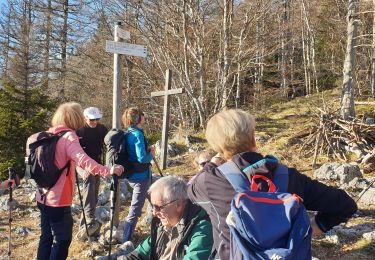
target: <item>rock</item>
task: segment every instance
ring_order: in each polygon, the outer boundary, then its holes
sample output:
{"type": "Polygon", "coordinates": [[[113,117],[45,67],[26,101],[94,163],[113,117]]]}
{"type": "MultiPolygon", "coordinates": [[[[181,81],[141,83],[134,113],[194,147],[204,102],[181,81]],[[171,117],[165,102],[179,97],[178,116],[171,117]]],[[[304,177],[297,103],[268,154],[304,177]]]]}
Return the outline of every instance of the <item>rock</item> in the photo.
{"type": "Polygon", "coordinates": [[[33,192],[29,195],[29,201],[34,202],[36,199],[36,194],[37,193],[33,192]]]}
{"type": "Polygon", "coordinates": [[[125,259],[125,256],[129,254],[135,249],[133,243],[131,241],[127,241],[118,247],[118,251],[115,254],[117,258],[115,259],[125,259]]]}
{"type": "Polygon", "coordinates": [[[31,218],[35,218],[36,219],[40,217],[40,211],[35,211],[31,213],[30,216],[31,218]]]}
{"type": "MultiPolygon", "coordinates": [[[[178,147],[176,143],[172,142],[167,144],[167,157],[173,157],[181,153],[182,152],[178,147]]],[[[155,151],[157,155],[160,155],[161,153],[161,142],[162,141],[158,140],[155,145],[155,151]]]]}
{"type": "Polygon", "coordinates": [[[9,200],[9,196],[2,196],[4,197],[0,198],[0,211],[7,211],[9,210],[9,206],[10,204],[13,210],[17,209],[19,205],[18,201],[13,198],[13,199],[10,203],[9,200]]]}
{"type": "Polygon", "coordinates": [[[110,190],[108,186],[106,187],[105,187],[103,191],[99,194],[98,199],[98,204],[96,205],[101,206],[105,205],[109,200],[110,198],[110,190]]]}
{"type": "Polygon", "coordinates": [[[349,228],[350,229],[344,228],[338,228],[340,229],[336,229],[336,232],[340,235],[350,238],[354,238],[360,235],[360,231],[359,231],[355,229],[349,228]]]}
{"type": "Polygon", "coordinates": [[[110,215],[109,208],[108,208],[104,206],[97,206],[95,210],[95,217],[99,222],[103,224],[104,223],[110,220],[110,215]]]}
{"type": "Polygon", "coordinates": [[[359,202],[364,204],[367,205],[375,205],[375,188],[372,187],[365,191],[365,190],[358,196],[361,196],[359,202]]]}
{"type": "Polygon", "coordinates": [[[325,235],[325,238],[324,239],[328,242],[336,245],[339,244],[339,238],[335,231],[333,230],[328,231],[325,235]]]}
{"type": "Polygon", "coordinates": [[[151,225],[152,217],[153,219],[152,208],[150,202],[146,201],[147,205],[146,213],[141,222],[142,225],[146,226],[150,226],[151,225]]]}
{"type": "Polygon", "coordinates": [[[259,143],[263,144],[267,142],[268,141],[270,137],[265,135],[257,135],[255,139],[256,139],[257,143],[259,143]]]}
{"type": "Polygon", "coordinates": [[[341,184],[348,183],[356,177],[362,177],[362,175],[359,166],[356,164],[350,164],[328,163],[323,165],[318,169],[314,172],[314,177],[319,180],[339,180],[341,184]]]}
{"type": "MultiPolygon", "coordinates": [[[[112,236],[112,244],[117,244],[122,242],[123,232],[121,229],[117,229],[116,227],[113,227],[112,236]]],[[[104,236],[105,240],[106,243],[108,244],[110,240],[110,230],[106,231],[104,236]]]]}
{"type": "Polygon", "coordinates": [[[368,173],[375,172],[375,163],[373,162],[365,164],[362,168],[363,168],[363,172],[367,174],[368,173]]]}
{"type": "Polygon", "coordinates": [[[25,227],[17,227],[15,231],[15,233],[19,235],[24,236],[31,234],[33,234],[29,228],[25,227]]]}
{"type": "Polygon", "coordinates": [[[81,212],[81,206],[73,203],[71,207],[72,214],[77,214],[81,212]]]}
{"type": "Polygon", "coordinates": [[[375,124],[375,119],[371,117],[367,117],[365,121],[366,124],[370,125],[375,124]]]}
{"type": "Polygon", "coordinates": [[[362,236],[363,238],[369,241],[375,241],[375,231],[371,231],[371,232],[364,233],[362,236]]]}

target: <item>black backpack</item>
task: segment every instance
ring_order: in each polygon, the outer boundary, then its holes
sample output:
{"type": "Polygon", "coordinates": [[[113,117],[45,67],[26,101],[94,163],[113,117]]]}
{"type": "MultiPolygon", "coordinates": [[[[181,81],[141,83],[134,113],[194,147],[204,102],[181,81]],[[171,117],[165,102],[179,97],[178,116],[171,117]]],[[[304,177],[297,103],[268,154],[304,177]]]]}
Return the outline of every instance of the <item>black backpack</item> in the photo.
{"type": "MultiPolygon", "coordinates": [[[[114,128],[109,131],[105,137],[104,140],[107,149],[106,158],[106,165],[111,168],[114,164],[118,164],[124,166],[124,171],[120,178],[124,178],[131,174],[144,171],[150,167],[150,163],[129,162],[128,155],[126,147],[125,137],[134,130],[130,130],[122,131],[124,130],[114,128]]],[[[147,145],[146,139],[145,144],[147,145]]]]}
{"type": "MultiPolygon", "coordinates": [[[[69,131],[62,131],[57,134],[53,134],[47,131],[43,131],[32,135],[27,139],[26,148],[26,155],[25,160],[26,166],[25,175],[35,181],[39,188],[45,188],[49,190],[54,186],[60,177],[63,171],[71,165],[69,160],[64,167],[60,169],[54,163],[55,159],[55,155],[56,145],[59,138],[69,131]]],[[[69,171],[67,171],[68,176],[69,171]]]]}

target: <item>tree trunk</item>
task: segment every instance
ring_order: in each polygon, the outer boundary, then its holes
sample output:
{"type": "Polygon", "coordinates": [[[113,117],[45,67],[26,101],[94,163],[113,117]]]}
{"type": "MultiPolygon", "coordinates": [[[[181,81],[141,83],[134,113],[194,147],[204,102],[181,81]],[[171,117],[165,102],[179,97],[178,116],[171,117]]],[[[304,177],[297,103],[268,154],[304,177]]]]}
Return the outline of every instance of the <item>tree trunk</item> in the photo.
{"type": "Polygon", "coordinates": [[[230,60],[229,56],[230,38],[231,23],[232,11],[233,11],[232,6],[232,0],[223,0],[224,9],[223,16],[223,67],[222,72],[223,70],[222,77],[222,103],[221,108],[223,109],[227,108],[227,102],[229,97],[228,93],[229,93],[228,85],[229,77],[229,72],[230,60]]]}
{"type": "Polygon", "coordinates": [[[349,0],[347,19],[347,42],[345,58],[343,70],[343,82],[340,111],[340,114],[343,119],[347,119],[355,117],[354,98],[355,66],[356,51],[355,44],[356,46],[357,27],[357,23],[356,19],[358,11],[358,0],[349,0]]]}
{"type": "Polygon", "coordinates": [[[68,30],[68,25],[69,5],[69,0],[63,0],[63,26],[61,32],[61,80],[62,78],[60,93],[59,98],[63,100],[65,99],[65,82],[66,70],[67,50],[68,30]]]}
{"type": "Polygon", "coordinates": [[[48,87],[49,79],[49,68],[50,48],[50,44],[52,29],[51,17],[52,13],[52,0],[48,0],[47,7],[45,11],[46,22],[45,29],[45,38],[46,36],[44,47],[44,63],[43,80],[47,87],[48,87]]]}

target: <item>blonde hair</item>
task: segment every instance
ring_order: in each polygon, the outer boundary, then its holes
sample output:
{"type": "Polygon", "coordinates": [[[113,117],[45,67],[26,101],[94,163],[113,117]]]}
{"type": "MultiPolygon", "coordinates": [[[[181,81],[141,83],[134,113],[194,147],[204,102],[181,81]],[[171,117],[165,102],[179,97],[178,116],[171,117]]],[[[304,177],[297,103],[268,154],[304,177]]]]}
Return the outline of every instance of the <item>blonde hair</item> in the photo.
{"type": "Polygon", "coordinates": [[[124,126],[124,127],[128,127],[132,125],[136,125],[140,122],[141,118],[144,114],[141,110],[135,107],[132,107],[125,110],[122,116],[122,122],[124,126]]]}
{"type": "Polygon", "coordinates": [[[73,130],[77,130],[83,127],[85,122],[85,117],[84,117],[81,105],[75,102],[68,102],[60,105],[54,114],[51,122],[53,127],[60,125],[64,125],[69,128],[73,130]]]}
{"type": "Polygon", "coordinates": [[[208,121],[206,131],[206,138],[212,149],[221,154],[227,159],[231,159],[233,155],[243,152],[248,151],[256,147],[254,139],[255,127],[255,119],[248,113],[239,109],[231,109],[229,110],[222,111],[216,114],[208,121]]]}

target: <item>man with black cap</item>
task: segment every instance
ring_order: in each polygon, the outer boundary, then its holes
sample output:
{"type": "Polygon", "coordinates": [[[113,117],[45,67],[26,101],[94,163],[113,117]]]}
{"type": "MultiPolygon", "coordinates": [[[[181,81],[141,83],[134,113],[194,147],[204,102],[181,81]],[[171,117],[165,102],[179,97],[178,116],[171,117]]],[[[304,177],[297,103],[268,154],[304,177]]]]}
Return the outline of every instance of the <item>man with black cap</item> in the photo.
{"type": "MultiPolygon", "coordinates": [[[[80,138],[80,143],[85,152],[93,159],[99,163],[102,163],[102,155],[105,135],[107,134],[108,130],[104,125],[99,122],[102,117],[102,113],[97,107],[89,107],[84,110],[85,121],[85,126],[77,131],[77,134],[80,138]]],[[[84,187],[83,190],[83,205],[89,233],[90,236],[98,236],[100,231],[100,223],[95,220],[95,211],[98,197],[100,180],[100,175],[95,175],[87,174],[83,172],[84,187]]],[[[83,238],[86,234],[84,223],[83,215],[82,213],[80,223],[80,229],[77,236],[83,238]]]]}

